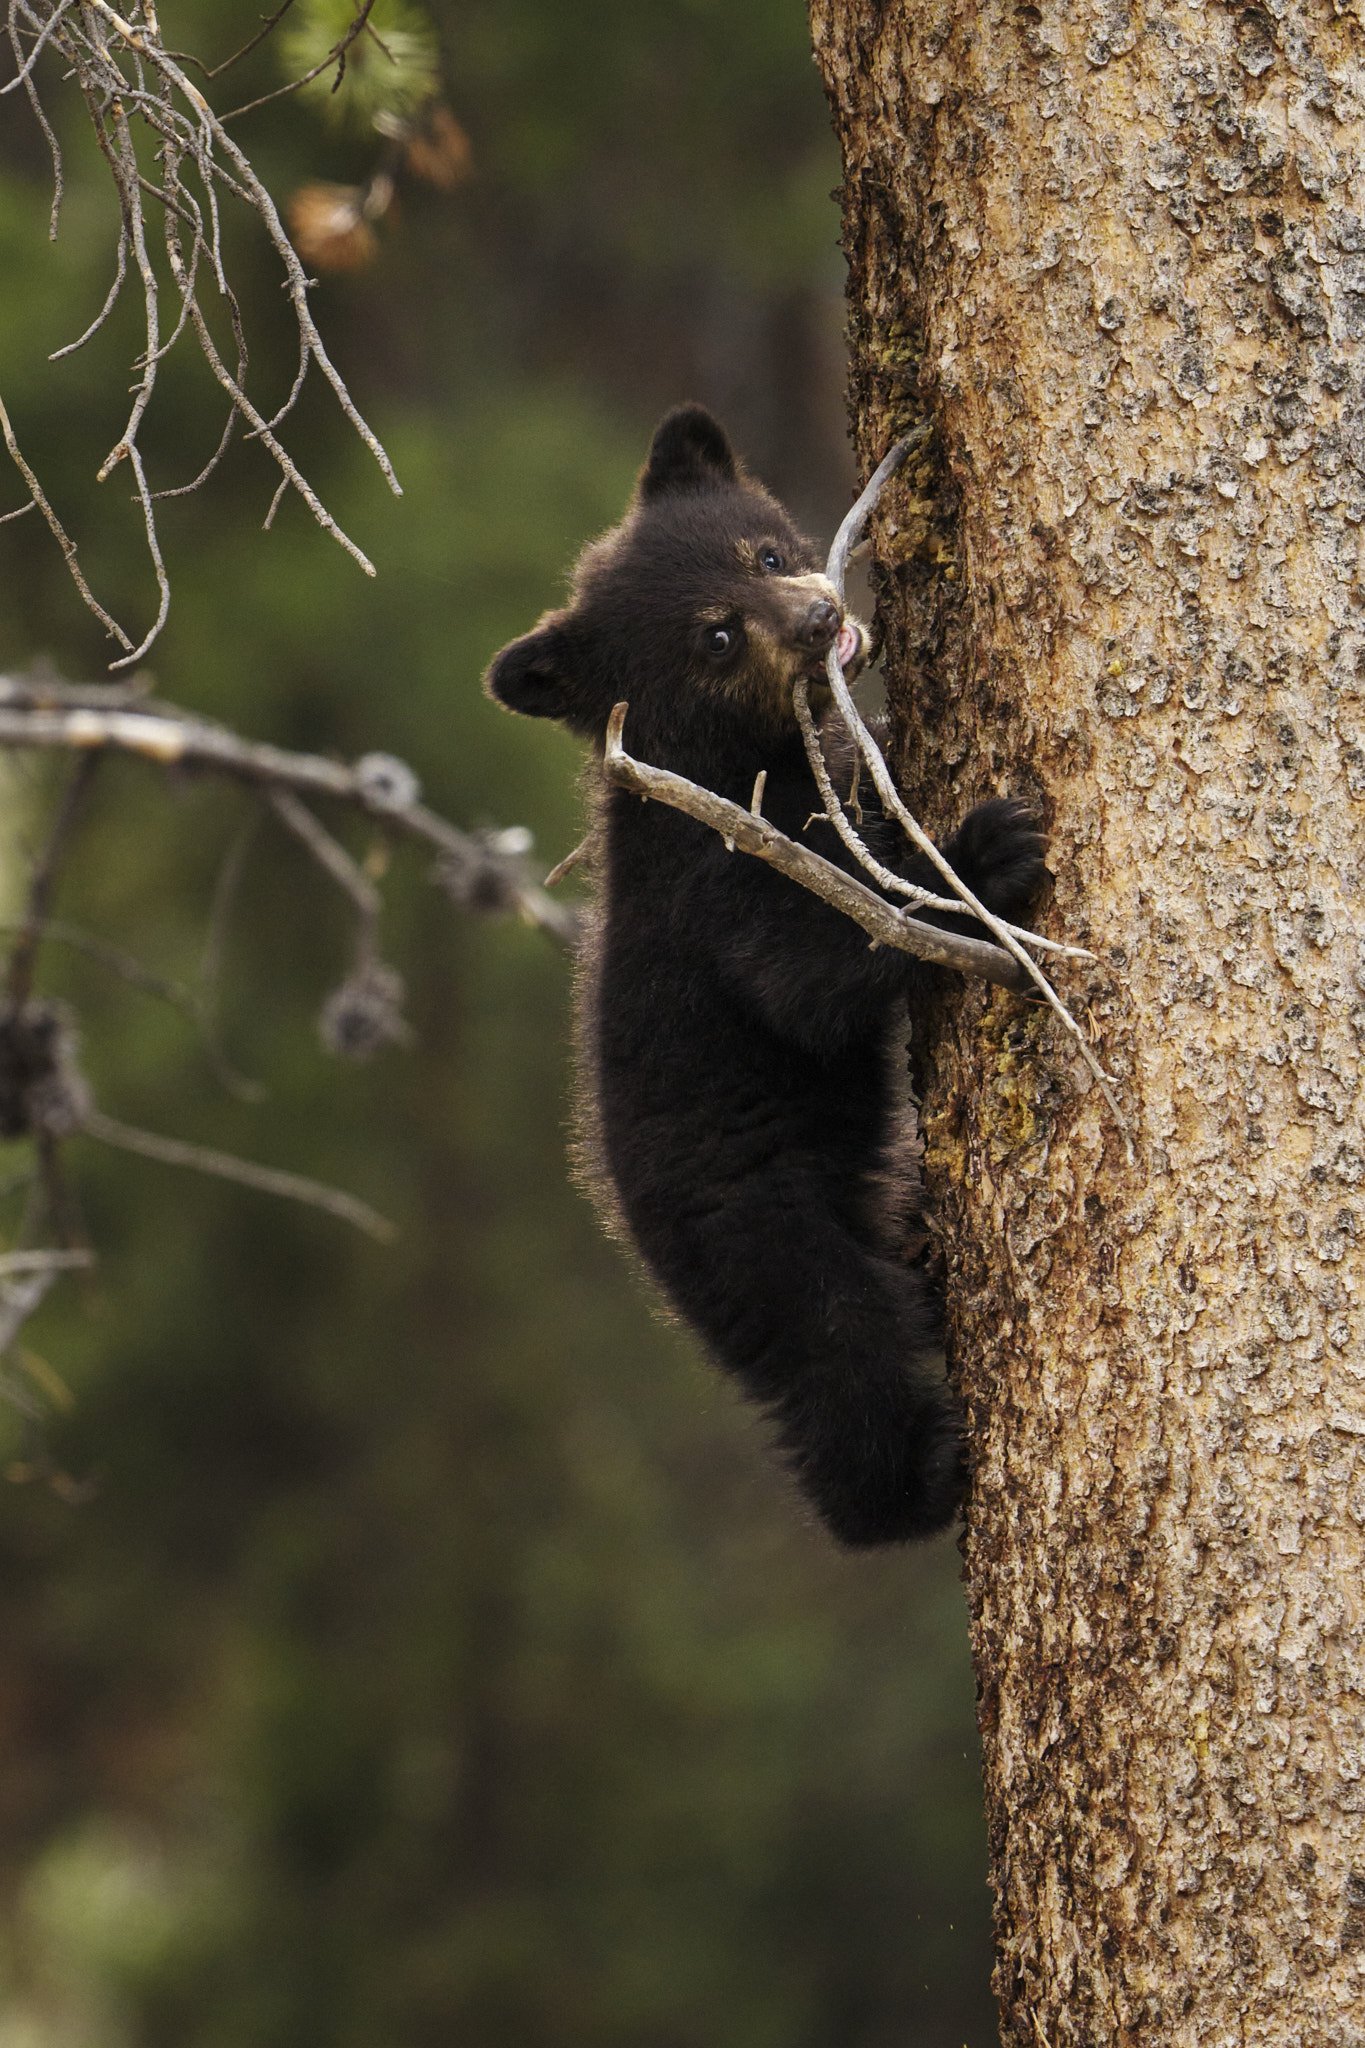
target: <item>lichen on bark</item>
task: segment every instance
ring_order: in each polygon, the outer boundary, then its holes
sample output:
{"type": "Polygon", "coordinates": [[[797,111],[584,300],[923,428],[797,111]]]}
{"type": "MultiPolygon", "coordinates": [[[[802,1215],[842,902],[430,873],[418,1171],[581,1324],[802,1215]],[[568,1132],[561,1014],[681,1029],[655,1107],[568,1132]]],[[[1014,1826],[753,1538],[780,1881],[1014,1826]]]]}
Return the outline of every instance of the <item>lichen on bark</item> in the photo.
{"type": "Polygon", "coordinates": [[[1365,1170],[1365,595],[1365,27],[1359,7],[1278,0],[1259,6],[814,0],[815,41],[844,153],[855,433],[865,463],[925,412],[938,422],[942,475],[932,506],[887,502],[877,549],[901,767],[918,808],[941,823],[997,788],[1034,793],[1053,829],[1054,931],[1094,946],[1103,965],[1062,988],[1089,1016],[1136,1131],[1137,1162],[1046,1017],[997,991],[947,998],[925,1059],[927,1175],[947,1254],[954,1356],[972,1416],[975,1472],[965,1549],[998,1915],[998,1988],[1007,2047],[1360,2048],[1365,2042],[1365,1170]]]}

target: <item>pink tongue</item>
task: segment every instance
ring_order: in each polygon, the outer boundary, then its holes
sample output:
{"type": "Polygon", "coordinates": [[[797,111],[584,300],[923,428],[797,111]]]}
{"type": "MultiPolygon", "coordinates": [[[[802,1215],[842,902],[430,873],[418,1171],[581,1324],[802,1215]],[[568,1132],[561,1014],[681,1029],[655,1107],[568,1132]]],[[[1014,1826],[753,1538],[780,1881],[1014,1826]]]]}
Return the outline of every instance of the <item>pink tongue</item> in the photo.
{"type": "Polygon", "coordinates": [[[856,656],[859,648],[859,635],[855,627],[845,624],[840,627],[836,642],[836,654],[841,667],[847,667],[856,656]]]}

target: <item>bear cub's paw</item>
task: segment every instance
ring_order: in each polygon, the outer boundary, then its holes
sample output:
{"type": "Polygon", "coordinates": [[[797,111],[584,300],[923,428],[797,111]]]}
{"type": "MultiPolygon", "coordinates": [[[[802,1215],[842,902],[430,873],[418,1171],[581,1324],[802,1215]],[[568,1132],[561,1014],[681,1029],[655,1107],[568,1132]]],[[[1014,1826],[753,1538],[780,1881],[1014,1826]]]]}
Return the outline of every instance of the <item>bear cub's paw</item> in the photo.
{"type": "Polygon", "coordinates": [[[1014,922],[1036,900],[1050,876],[1045,861],[1047,841],[1036,813],[1022,799],[996,798],[974,807],[943,850],[954,870],[991,913],[1014,922]]]}

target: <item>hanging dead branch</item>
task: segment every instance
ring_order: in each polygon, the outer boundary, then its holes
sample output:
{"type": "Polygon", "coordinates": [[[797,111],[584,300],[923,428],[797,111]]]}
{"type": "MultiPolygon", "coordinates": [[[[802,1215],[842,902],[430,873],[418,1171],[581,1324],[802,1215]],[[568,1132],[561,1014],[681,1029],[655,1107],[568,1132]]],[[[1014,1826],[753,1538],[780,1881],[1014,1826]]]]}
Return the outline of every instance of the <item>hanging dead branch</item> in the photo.
{"type": "MultiPolygon", "coordinates": [[[[365,193],[366,218],[379,211],[404,152],[427,151],[413,172],[448,188],[468,151],[467,138],[423,84],[402,121],[385,119],[388,51],[369,22],[376,0],[354,0],[349,23],[329,50],[311,51],[290,83],[220,114],[209,100],[215,85],[278,28],[291,2],[276,6],[234,54],[214,66],[168,47],[152,0],[0,0],[12,65],[0,101],[24,95],[52,159],[51,235],[57,235],[66,183],[55,102],[77,93],[117,198],[117,233],[110,232],[112,278],[85,330],[50,353],[57,365],[97,342],[125,298],[137,299],[140,339],[126,412],[115,442],[91,468],[101,484],[122,470],[130,480],[156,596],[136,629],[106,610],[82,570],[75,541],[0,400],[0,434],[27,500],[0,513],[0,524],[37,512],[58,545],[78,594],[116,646],[113,681],[75,686],[43,672],[0,678],[0,749],[65,753],[71,769],[29,873],[20,912],[3,925],[9,952],[0,982],[0,1138],[27,1143],[31,1161],[0,1193],[24,1198],[0,1256],[0,1392],[27,1413],[42,1410],[20,1375],[28,1369],[17,1335],[61,1273],[91,1262],[66,1161],[71,1142],[85,1139],[312,1207],[383,1241],[393,1226],[359,1197],[292,1172],[128,1124],[98,1107],[82,1068],[75,1015],[38,991],[40,952],[50,941],[70,948],[191,1020],[218,1080],[241,1100],[258,1101],[264,1090],[237,1074],[220,1046],[215,1016],[226,918],[250,835],[239,833],[221,868],[199,978],[187,985],[158,972],[112,941],[54,918],[52,908],[102,759],[119,752],[187,777],[237,781],[340,890],[354,918],[351,960],[318,1019],[328,1049],[354,1059],[408,1038],[402,977],[382,957],[380,938],[387,845],[409,841],[432,854],[431,879],[464,907],[517,916],[570,948],[579,934],[575,909],[552,900],[529,870],[530,836],[520,829],[464,833],[423,804],[417,778],[404,762],[376,750],[349,764],[269,746],[155,698],[136,666],[162,630],[171,606],[171,577],[157,525],[162,501],[201,489],[238,441],[259,441],[278,473],[263,519],[269,528],[285,494],[298,495],[318,524],[371,576],[373,565],[315,492],[286,445],[287,426],[310,379],[320,379],[396,494],[400,489],[387,455],[330,358],[311,311],[305,261],[231,124],[329,74],[335,91],[364,48],[371,61],[367,116],[386,151],[365,193]],[[292,314],[297,348],[282,400],[261,394],[224,246],[232,212],[250,214],[274,255],[292,314]],[[187,481],[158,475],[148,452],[162,366],[178,348],[201,357],[226,404],[213,446],[187,481]],[[369,859],[357,860],[320,812],[363,818],[370,834],[369,859]]],[[[394,72],[393,92],[415,91],[394,72]]]]}
{"type": "MultiPolygon", "coordinates": [[[[530,842],[518,827],[509,833],[474,834],[452,825],[422,803],[419,781],[407,764],[391,755],[372,751],[351,764],[246,739],[227,728],[168,704],[103,709],[91,688],[0,676],[0,749],[55,751],[90,757],[108,751],[126,754],[165,768],[238,780],[267,794],[337,801],[369,816],[389,838],[414,840],[438,855],[435,877],[446,891],[470,907],[511,912],[568,948],[577,943],[578,917],[530,878],[524,861],[530,842]]],[[[299,837],[300,810],[290,810],[291,827],[299,837]]],[[[307,841],[316,858],[320,843],[315,832],[307,841]]]]}
{"type": "MultiPolygon", "coordinates": [[[[0,403],[0,434],[30,498],[57,541],[79,594],[121,651],[110,667],[118,671],[139,661],[164,627],[171,600],[171,582],[158,534],[157,503],[200,487],[220,464],[236,432],[262,443],[280,474],[265,520],[269,525],[281,494],[293,490],[319,524],[371,576],[374,567],[358,544],[339,526],[298,467],[279,434],[314,371],[328,384],[345,420],[370,452],[392,491],[401,491],[387,455],[330,359],[308,304],[310,281],[270,194],[225,123],[251,107],[220,117],[165,43],[152,0],[138,0],[126,17],[105,0],[7,0],[5,21],[15,72],[0,89],[0,100],[22,89],[47,139],[53,162],[52,234],[57,232],[65,179],[60,148],[37,83],[51,64],[54,80],[45,90],[78,90],[113,184],[120,214],[113,280],[100,309],[81,336],[51,354],[57,362],[85,347],[104,328],[127,289],[141,292],[143,339],[127,422],[96,471],[102,483],[124,464],[132,481],[156,589],[155,614],[137,636],[102,607],[78,566],[77,548],[22,448],[10,417],[0,403]],[[297,332],[298,361],[288,394],[273,412],[248,393],[248,349],[236,297],[224,266],[222,203],[253,213],[279,261],[297,332]],[[227,401],[226,419],[215,448],[190,482],[152,484],[140,441],[162,365],[175,347],[195,344],[227,401]],[[164,248],[172,285],[167,307],[151,248],[158,239],[164,248]],[[215,319],[232,338],[226,351],[214,334],[215,319]]],[[[365,30],[373,0],[357,0],[353,21],[327,57],[293,85],[345,64],[346,51],[365,30]]],[[[247,54],[279,22],[281,8],[228,64],[247,54]]],[[[228,68],[205,72],[206,85],[228,68]]]]}
{"type": "Polygon", "coordinates": [[[200,988],[189,988],[148,968],[121,948],[51,917],[52,896],[86,816],[91,782],[100,760],[115,751],[185,777],[238,782],[277,821],[339,890],[355,918],[350,968],[323,1006],[318,1025],[329,1050],[356,1060],[412,1035],[402,1014],[403,980],[381,956],[379,936],[383,902],[373,861],[360,862],[316,812],[320,804],[364,819],[381,843],[412,843],[436,855],[430,878],[456,901],[473,910],[517,916],[568,949],[576,945],[580,923],[573,907],[554,900],[529,872],[530,836],[521,827],[481,833],[462,832],[424,804],[414,771],[394,755],[373,751],[350,764],[256,742],[151,696],[144,674],[110,686],[71,685],[47,673],[0,679],[0,749],[56,752],[73,756],[73,768],[30,872],[24,911],[4,927],[13,935],[0,998],[0,1139],[32,1141],[35,1168],[22,1179],[29,1196],[14,1255],[30,1261],[10,1283],[0,1262],[0,1357],[10,1316],[16,1330],[38,1306],[57,1272],[87,1258],[62,1162],[69,1141],[85,1138],[174,1167],[209,1174],[264,1193],[311,1206],[384,1242],[393,1227],[363,1199],[305,1176],[126,1124],[98,1107],[81,1068],[75,1024],[67,1008],[34,993],[40,950],[48,940],[74,947],[141,991],[171,1003],[195,1023],[218,1077],[240,1098],[259,1099],[260,1091],[237,1075],[218,1046],[213,1015],[225,900],[234,883],[244,841],[239,834],[215,898],[200,988]],[[51,1254],[32,1241],[49,1235],[58,1241],[51,1254]]]}

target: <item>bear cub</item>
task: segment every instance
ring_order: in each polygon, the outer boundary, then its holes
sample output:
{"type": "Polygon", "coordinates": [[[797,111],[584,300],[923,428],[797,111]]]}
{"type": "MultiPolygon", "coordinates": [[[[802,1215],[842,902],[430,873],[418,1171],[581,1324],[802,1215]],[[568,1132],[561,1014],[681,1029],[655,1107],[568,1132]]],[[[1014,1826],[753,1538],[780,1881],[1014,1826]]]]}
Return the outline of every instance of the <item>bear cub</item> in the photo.
{"type": "MultiPolygon", "coordinates": [[[[581,1054],[592,1166],[600,1191],[668,1302],[775,1423],[778,1442],[800,1486],[837,1539],[854,1547],[925,1536],[953,1519],[965,1479],[959,1411],[942,1378],[938,1308],[931,1285],[899,1255],[907,1218],[891,1199],[901,1116],[895,1057],[925,970],[898,951],[871,948],[861,929],[762,862],[728,850],[714,830],[597,778],[599,902],[580,982],[581,1054]]],[[[850,674],[863,662],[868,644],[782,507],[738,464],[723,430],[702,408],[687,405],[662,420],[623,522],[583,550],[567,603],[496,655],[485,680],[490,695],[514,712],[557,719],[601,749],[612,705],[628,699],[625,740],[630,752],[748,806],[759,770],[766,770],[764,816],[867,882],[825,819],[792,707],[793,680],[807,676],[814,709],[829,704],[823,664],[831,645],[850,674]]],[[[1044,841],[1024,806],[1000,799],[976,807],[943,849],[957,872],[996,914],[1017,919],[1044,879],[1044,841]]],[[[934,889],[938,880],[862,790],[862,834],[889,868],[934,889]]]]}

